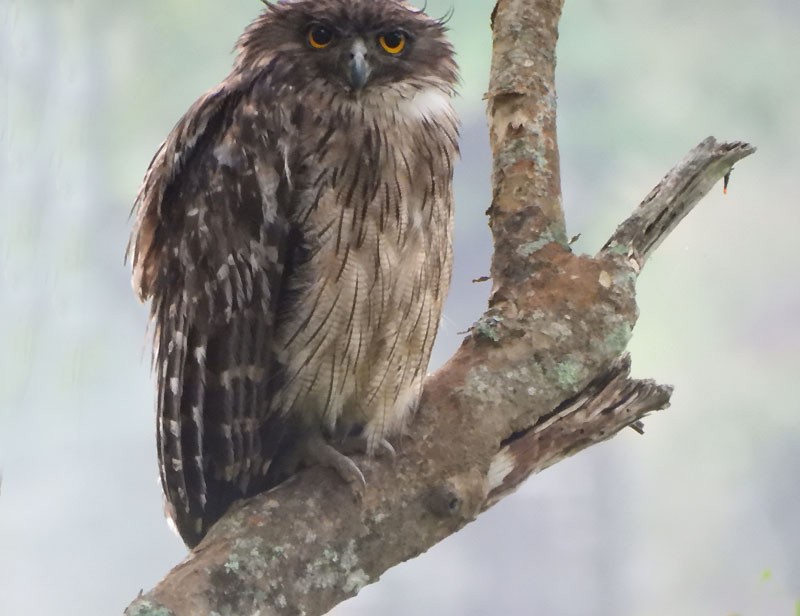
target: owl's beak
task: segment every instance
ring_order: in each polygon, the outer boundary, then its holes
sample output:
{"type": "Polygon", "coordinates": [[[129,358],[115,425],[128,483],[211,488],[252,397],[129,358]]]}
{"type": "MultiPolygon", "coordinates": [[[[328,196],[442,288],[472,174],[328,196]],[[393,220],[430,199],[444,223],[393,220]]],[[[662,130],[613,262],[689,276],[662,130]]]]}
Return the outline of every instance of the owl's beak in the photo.
{"type": "Polygon", "coordinates": [[[369,79],[371,69],[366,59],[367,53],[367,49],[363,40],[359,38],[354,42],[349,55],[349,60],[347,64],[347,76],[350,83],[355,91],[361,90],[369,79]]]}

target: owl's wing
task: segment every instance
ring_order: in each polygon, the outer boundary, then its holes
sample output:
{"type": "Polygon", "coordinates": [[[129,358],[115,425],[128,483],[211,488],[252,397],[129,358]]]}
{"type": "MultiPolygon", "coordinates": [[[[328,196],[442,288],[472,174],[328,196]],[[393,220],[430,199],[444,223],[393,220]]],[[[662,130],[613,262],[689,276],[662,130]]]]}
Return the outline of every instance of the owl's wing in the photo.
{"type": "Polygon", "coordinates": [[[193,547],[233,501],[259,489],[279,437],[277,426],[267,430],[265,422],[277,370],[270,350],[287,259],[289,230],[279,195],[285,193],[284,162],[270,140],[274,135],[263,117],[253,113],[245,86],[226,82],[197,101],[173,130],[152,161],[136,201],[136,224],[129,249],[134,271],[134,286],[143,300],[151,299],[151,312],[155,325],[154,364],[158,385],[158,455],[167,508],[185,542],[193,547]]]}

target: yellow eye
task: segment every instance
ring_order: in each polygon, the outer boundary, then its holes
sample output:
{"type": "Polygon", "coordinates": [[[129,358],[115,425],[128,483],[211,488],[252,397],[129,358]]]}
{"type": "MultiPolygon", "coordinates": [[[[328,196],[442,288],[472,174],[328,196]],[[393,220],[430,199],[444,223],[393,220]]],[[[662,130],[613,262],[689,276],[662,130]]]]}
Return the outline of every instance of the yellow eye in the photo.
{"type": "Polygon", "coordinates": [[[383,50],[392,55],[400,54],[406,48],[407,40],[406,36],[403,32],[397,31],[393,31],[380,35],[378,40],[383,50]]]}
{"type": "Polygon", "coordinates": [[[333,39],[333,32],[329,29],[320,25],[314,25],[309,28],[307,38],[308,36],[308,41],[311,47],[315,49],[323,49],[330,45],[333,39]]]}

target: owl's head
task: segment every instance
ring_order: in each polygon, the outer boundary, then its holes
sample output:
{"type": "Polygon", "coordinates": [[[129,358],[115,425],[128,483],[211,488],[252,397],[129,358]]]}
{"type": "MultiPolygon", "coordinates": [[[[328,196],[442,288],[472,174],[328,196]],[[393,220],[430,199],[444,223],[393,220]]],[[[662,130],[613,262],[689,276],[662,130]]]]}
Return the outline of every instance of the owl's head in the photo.
{"type": "Polygon", "coordinates": [[[257,68],[280,63],[284,69],[292,67],[286,78],[300,90],[307,84],[322,82],[354,97],[383,88],[390,88],[401,84],[417,88],[432,86],[452,88],[457,80],[457,70],[452,47],[446,38],[443,20],[435,19],[399,0],[284,0],[267,6],[266,10],[247,29],[239,41],[237,65],[241,68],[257,68]]]}

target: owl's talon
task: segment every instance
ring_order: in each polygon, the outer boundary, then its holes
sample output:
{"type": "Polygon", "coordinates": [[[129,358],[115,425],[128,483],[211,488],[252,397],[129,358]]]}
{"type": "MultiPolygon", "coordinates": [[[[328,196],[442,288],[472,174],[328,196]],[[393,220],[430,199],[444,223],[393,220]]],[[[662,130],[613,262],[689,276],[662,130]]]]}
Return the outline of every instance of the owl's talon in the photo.
{"type": "Polygon", "coordinates": [[[376,450],[376,455],[380,456],[382,454],[388,455],[393,463],[396,459],[397,453],[393,445],[389,441],[385,439],[381,439],[376,450]]]}
{"type": "Polygon", "coordinates": [[[363,500],[366,489],[366,481],[362,472],[353,460],[322,439],[313,438],[307,441],[304,445],[302,455],[302,462],[308,466],[318,465],[333,469],[343,480],[349,484],[356,498],[359,502],[363,500]]]}
{"type": "Polygon", "coordinates": [[[366,437],[360,435],[358,436],[348,436],[339,443],[337,447],[338,451],[346,455],[369,454],[379,457],[383,457],[387,456],[393,460],[397,457],[397,452],[390,442],[384,438],[381,439],[371,448],[366,437]]]}

